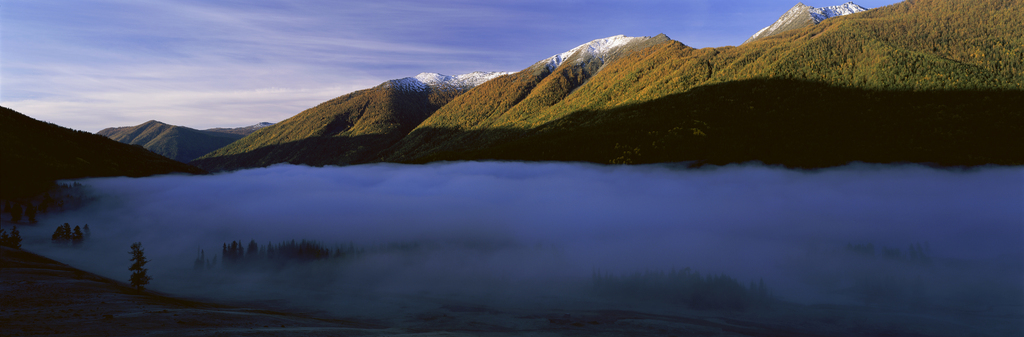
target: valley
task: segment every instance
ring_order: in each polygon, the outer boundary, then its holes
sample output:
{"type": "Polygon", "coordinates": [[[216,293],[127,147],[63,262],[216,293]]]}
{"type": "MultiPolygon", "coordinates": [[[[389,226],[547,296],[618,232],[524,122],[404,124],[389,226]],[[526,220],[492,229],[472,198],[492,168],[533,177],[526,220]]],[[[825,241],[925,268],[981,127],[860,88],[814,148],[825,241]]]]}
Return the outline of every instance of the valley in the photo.
{"type": "MultiPolygon", "coordinates": [[[[664,34],[629,36],[590,26],[589,20],[634,34],[644,19],[547,17],[563,3],[549,3],[543,11],[504,4],[475,4],[477,11],[437,4],[349,4],[141,4],[122,7],[131,19],[84,14],[47,24],[74,27],[38,41],[63,46],[26,61],[21,35],[5,34],[4,67],[4,97],[20,108],[0,107],[0,335],[334,336],[339,335],[458,336],[1024,336],[1024,81],[1024,0],[909,0],[872,8],[849,3],[820,7],[799,4],[774,14],[733,46],[695,47],[664,34]],[[474,25],[540,30],[527,51],[505,49],[513,32],[474,32],[474,25]],[[116,125],[91,134],[49,122],[37,116],[60,116],[89,126],[95,116],[116,125]],[[591,27],[580,41],[558,46],[541,41],[567,31],[568,22],[591,27]],[[95,49],[66,45],[94,32],[95,49]],[[428,44],[436,37],[470,37],[468,41],[428,44]],[[425,72],[425,59],[440,68],[458,75],[425,72]],[[106,31],[107,20],[139,30],[106,31]],[[50,88],[79,88],[82,93],[53,95],[50,88]],[[166,14],[175,29],[155,29],[166,14]],[[199,53],[199,40],[216,53],[199,53]],[[513,63],[511,69],[475,69],[513,63]]],[[[703,26],[745,20],[722,15],[753,12],[738,4],[686,2],[689,29],[711,35],[703,26]]],[[[616,7],[610,3],[569,10],[575,16],[616,7]]],[[[23,25],[20,14],[3,17],[29,33],[45,24],[23,25]]],[[[34,4],[19,3],[11,14],[34,4]]]]}

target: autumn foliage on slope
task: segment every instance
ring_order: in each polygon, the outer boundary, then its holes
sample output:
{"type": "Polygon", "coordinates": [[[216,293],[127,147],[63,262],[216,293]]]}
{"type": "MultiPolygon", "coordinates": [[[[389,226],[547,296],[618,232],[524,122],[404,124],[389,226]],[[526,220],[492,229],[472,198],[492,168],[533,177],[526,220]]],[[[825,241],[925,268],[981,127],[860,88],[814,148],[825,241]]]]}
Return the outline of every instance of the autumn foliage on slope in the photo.
{"type": "Polygon", "coordinates": [[[643,163],[673,161],[733,162],[756,161],[806,167],[841,165],[851,161],[886,162],[929,162],[947,165],[1024,164],[1024,118],[1019,108],[1024,88],[1024,1],[909,1],[853,15],[829,19],[817,25],[776,35],[737,47],[694,49],[674,41],[647,48],[610,64],[558,103],[531,112],[540,123],[472,131],[486,146],[460,146],[465,150],[422,152],[400,160],[412,162],[465,159],[542,160],[578,160],[605,163],[643,163]]]}

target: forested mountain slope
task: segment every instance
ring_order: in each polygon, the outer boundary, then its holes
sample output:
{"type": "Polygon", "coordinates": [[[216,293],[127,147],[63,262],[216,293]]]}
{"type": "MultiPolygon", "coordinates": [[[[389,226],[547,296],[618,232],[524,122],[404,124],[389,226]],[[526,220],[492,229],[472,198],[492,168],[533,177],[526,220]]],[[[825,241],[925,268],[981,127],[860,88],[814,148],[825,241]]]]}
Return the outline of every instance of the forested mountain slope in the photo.
{"type": "Polygon", "coordinates": [[[135,177],[178,172],[187,173],[203,173],[201,169],[160,156],[141,147],[119,143],[106,137],[86,132],[73,130],[33,119],[8,108],[0,107],[0,146],[3,150],[0,154],[0,193],[4,198],[28,196],[44,191],[55,180],[88,177],[123,176],[135,177]]]}
{"type": "Polygon", "coordinates": [[[473,88],[459,91],[409,91],[400,86],[385,85],[339,97],[197,160],[196,164],[210,170],[236,169],[285,162],[319,165],[338,165],[384,161],[421,163],[437,160],[577,160],[604,163],[642,163],[688,161],[719,163],[754,161],[804,167],[841,165],[853,161],[882,162],[927,162],[947,165],[1024,164],[1024,119],[1020,107],[1024,83],[1024,1],[981,0],[966,2],[951,0],[915,0],[848,15],[832,17],[817,24],[781,32],[734,47],[695,49],[661,35],[651,38],[614,37],[596,40],[539,62],[515,74],[496,77],[473,88]]]}
{"type": "Polygon", "coordinates": [[[199,130],[181,126],[170,125],[153,120],[136,126],[107,128],[96,133],[126,144],[139,145],[153,152],[181,162],[188,162],[207,153],[227,145],[245,136],[235,133],[199,130]]]}
{"type": "Polygon", "coordinates": [[[540,61],[516,74],[489,81],[450,102],[420,124],[396,145],[382,153],[379,160],[392,161],[403,161],[428,155],[435,152],[486,147],[504,139],[517,137],[518,132],[562,117],[565,113],[548,108],[572,96],[573,92],[585,84],[594,76],[603,72],[606,66],[648,47],[668,43],[669,39],[664,34],[653,37],[626,37],[621,35],[592,41],[565,52],[540,61]],[[478,137],[485,130],[493,133],[485,137],[478,137]]]}
{"type": "Polygon", "coordinates": [[[195,160],[192,164],[214,171],[266,166],[277,163],[288,163],[314,165],[342,165],[373,160],[381,150],[395,143],[439,108],[477,84],[505,73],[475,73],[453,76],[425,73],[417,77],[388,81],[376,87],[347,94],[323,103],[277,124],[263,128],[244,138],[195,160]]]}
{"type": "Polygon", "coordinates": [[[193,161],[194,165],[214,171],[264,166],[282,162],[312,165],[340,165],[378,161],[388,154],[396,158],[410,152],[414,155],[448,149],[448,145],[440,149],[430,148],[433,143],[453,144],[463,142],[475,146],[482,146],[481,139],[468,140],[451,137],[461,130],[487,129],[510,123],[539,124],[535,110],[556,103],[601,70],[605,65],[647,46],[668,41],[664,35],[634,38],[621,35],[592,41],[539,62],[518,73],[474,73],[452,77],[435,74],[421,74],[417,77],[389,81],[377,87],[351,93],[326,102],[193,161]],[[442,130],[438,133],[424,132],[409,133],[415,128],[422,130],[442,130]]]}
{"type": "Polygon", "coordinates": [[[770,163],[807,167],[841,165],[851,161],[886,162],[930,162],[948,165],[1024,164],[1024,117],[1020,108],[1024,94],[1024,3],[1020,1],[983,1],[918,0],[826,20],[817,25],[772,36],[737,47],[693,49],[676,42],[659,44],[607,65],[604,70],[557,103],[543,109],[543,115],[566,116],[537,125],[512,125],[473,132],[462,139],[488,139],[485,146],[452,145],[456,150],[390,157],[386,160],[413,162],[477,159],[535,160],[578,160],[605,163],[641,163],[681,161],[724,163],[757,160],[770,163]]]}

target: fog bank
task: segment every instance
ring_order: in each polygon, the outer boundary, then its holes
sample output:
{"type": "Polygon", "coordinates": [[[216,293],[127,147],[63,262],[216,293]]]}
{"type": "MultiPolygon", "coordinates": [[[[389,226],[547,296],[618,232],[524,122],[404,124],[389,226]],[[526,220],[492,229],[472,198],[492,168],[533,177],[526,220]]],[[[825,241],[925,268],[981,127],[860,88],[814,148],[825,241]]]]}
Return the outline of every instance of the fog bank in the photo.
{"type": "Polygon", "coordinates": [[[1009,304],[1020,304],[1024,270],[1024,169],[991,167],[963,170],[936,169],[914,165],[854,165],[826,170],[800,171],[751,164],[686,170],[669,166],[608,166],[568,163],[457,162],[422,165],[381,164],[319,168],[283,165],[205,176],[163,176],[143,178],[108,178],[83,180],[97,200],[76,211],[40,216],[40,225],[22,228],[25,248],[114,279],[128,280],[128,246],[141,241],[150,262],[151,289],[202,296],[237,296],[255,300],[354,292],[463,293],[475,296],[516,293],[544,285],[557,289],[559,280],[588,280],[595,271],[612,274],[688,268],[704,273],[726,273],[742,283],[762,279],[783,299],[801,302],[859,303],[865,295],[853,295],[864,275],[888,275],[897,280],[925,279],[927,294],[941,302],[954,298],[1009,298],[1009,304]],[[288,277],[271,273],[249,278],[252,284],[236,285],[231,292],[211,285],[210,276],[187,278],[199,248],[210,258],[233,240],[277,243],[294,239],[367,248],[390,243],[420,243],[431,249],[414,254],[374,255],[338,270],[327,267],[287,273],[326,277],[305,294],[290,294],[280,287],[288,277]],[[92,236],[82,248],[58,247],[48,241],[55,227],[63,223],[91,226],[92,236]],[[915,244],[927,248],[927,263],[883,257],[883,248],[898,249],[908,257],[915,244]],[[870,255],[848,249],[848,244],[875,247],[870,255]]]}

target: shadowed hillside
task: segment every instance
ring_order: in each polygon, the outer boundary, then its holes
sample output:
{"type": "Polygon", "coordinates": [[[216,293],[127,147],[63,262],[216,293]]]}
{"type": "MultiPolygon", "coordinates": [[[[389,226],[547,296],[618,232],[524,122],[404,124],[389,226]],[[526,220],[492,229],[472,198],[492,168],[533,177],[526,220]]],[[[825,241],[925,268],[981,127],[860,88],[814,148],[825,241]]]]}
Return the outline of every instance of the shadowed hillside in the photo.
{"type": "MultiPolygon", "coordinates": [[[[823,167],[841,165],[854,161],[889,163],[914,162],[945,165],[1024,164],[1024,115],[1019,108],[1024,102],[1024,95],[1017,91],[989,92],[978,91],[904,92],[869,90],[834,87],[807,81],[785,80],[746,80],[706,86],[653,101],[601,111],[582,111],[531,130],[519,130],[520,138],[480,150],[439,153],[410,162],[426,162],[438,160],[561,160],[621,164],[691,161],[719,164],[754,161],[798,167],[823,167]],[[834,104],[841,97],[843,104],[834,104]]],[[[480,131],[476,138],[500,137],[508,132],[502,131],[480,131]]]]}
{"type": "Polygon", "coordinates": [[[179,172],[198,174],[204,172],[195,167],[171,160],[138,146],[126,145],[96,134],[74,130],[35,120],[8,108],[0,107],[0,143],[3,149],[0,165],[0,193],[5,197],[20,197],[42,192],[56,180],[87,177],[122,176],[136,177],[179,172]]]}
{"type": "Polygon", "coordinates": [[[153,120],[136,126],[128,127],[106,128],[96,133],[123,143],[134,145],[140,145],[153,152],[181,162],[188,162],[198,157],[229,144],[245,136],[244,134],[212,131],[205,131],[179,126],[169,125],[153,120]]]}

